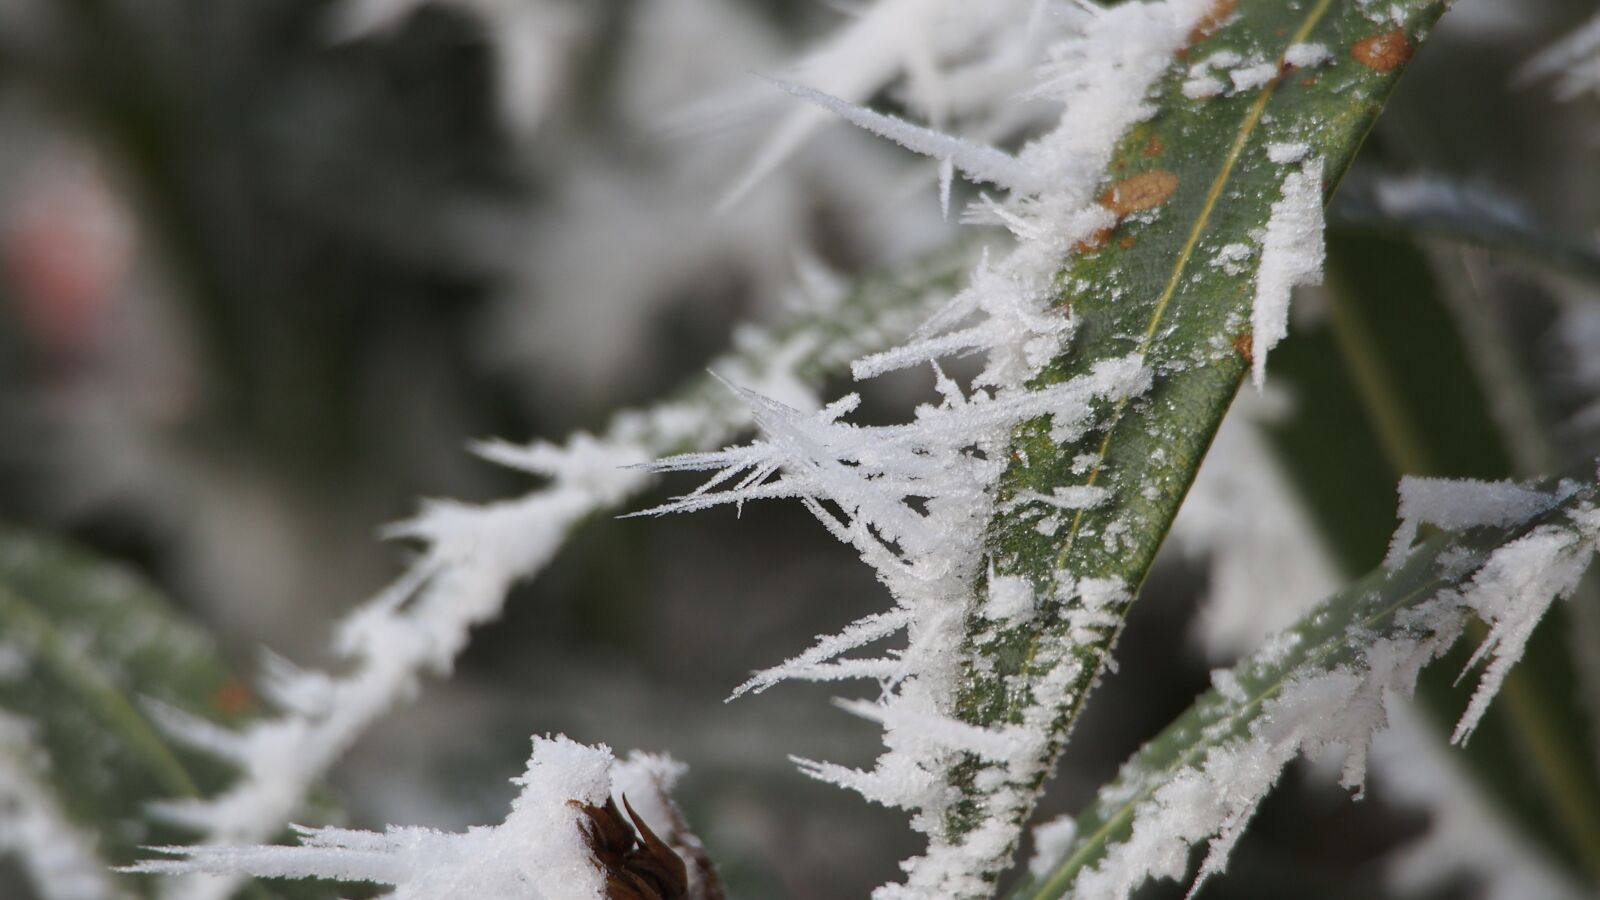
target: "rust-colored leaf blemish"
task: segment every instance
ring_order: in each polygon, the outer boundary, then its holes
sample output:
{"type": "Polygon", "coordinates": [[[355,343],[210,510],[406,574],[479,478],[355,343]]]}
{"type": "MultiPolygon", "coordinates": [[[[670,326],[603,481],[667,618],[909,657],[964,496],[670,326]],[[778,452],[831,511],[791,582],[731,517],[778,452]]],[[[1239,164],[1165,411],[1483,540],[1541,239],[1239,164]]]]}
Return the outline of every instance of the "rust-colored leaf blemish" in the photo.
{"type": "Polygon", "coordinates": [[[1382,34],[1369,36],[1358,41],[1350,48],[1351,55],[1355,60],[1363,65],[1380,72],[1389,72],[1401,66],[1411,58],[1415,48],[1403,30],[1396,29],[1382,34]]]}
{"type": "Polygon", "coordinates": [[[1100,249],[1105,246],[1113,232],[1114,227],[1106,227],[1097,230],[1093,233],[1075,244],[1075,250],[1081,254],[1091,253],[1100,249]]]}
{"type": "Polygon", "coordinates": [[[227,715],[238,715],[248,712],[254,708],[256,701],[254,693],[247,684],[236,678],[231,678],[214,693],[213,701],[217,709],[227,715]]]}
{"type": "Polygon", "coordinates": [[[1167,201],[1176,190],[1180,179],[1173,173],[1165,170],[1152,170],[1121,179],[1106,189],[1098,199],[1099,203],[1121,218],[1136,212],[1156,207],[1167,201]]]}
{"type": "Polygon", "coordinates": [[[1318,81],[1317,76],[1307,76],[1301,80],[1300,84],[1305,87],[1311,87],[1316,85],[1318,81]]]}
{"type": "Polygon", "coordinates": [[[1247,365],[1253,364],[1253,334],[1249,332],[1245,332],[1235,336],[1232,343],[1234,348],[1242,358],[1247,365]]]}
{"type": "Polygon", "coordinates": [[[1130,235],[1124,235],[1118,242],[1120,247],[1125,250],[1131,248],[1135,242],[1133,237],[1130,235]]]}
{"type": "Polygon", "coordinates": [[[1238,0],[1216,0],[1208,11],[1193,27],[1188,36],[1187,44],[1194,44],[1209,38],[1215,34],[1238,6],[1238,0]]]}
{"type": "Polygon", "coordinates": [[[1146,143],[1142,152],[1145,157],[1152,157],[1159,156],[1164,150],[1164,145],[1159,136],[1153,134],[1146,143]]]}

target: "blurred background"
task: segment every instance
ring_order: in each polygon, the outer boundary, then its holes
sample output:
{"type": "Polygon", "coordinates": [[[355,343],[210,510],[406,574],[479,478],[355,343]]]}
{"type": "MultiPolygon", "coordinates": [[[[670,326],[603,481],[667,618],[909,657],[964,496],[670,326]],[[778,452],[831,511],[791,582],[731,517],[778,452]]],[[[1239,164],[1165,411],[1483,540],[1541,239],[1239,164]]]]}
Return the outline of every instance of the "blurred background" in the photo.
{"type": "MultiPolygon", "coordinates": [[[[77,542],[140,569],[217,637],[239,672],[254,672],[262,645],[310,666],[326,662],[328,625],[393,574],[402,550],[375,540],[377,526],[409,515],[422,495],[481,501],[525,492],[531,483],[465,453],[469,438],[558,439],[699,373],[742,321],[772,319],[807,259],[853,277],[953,242],[927,164],[838,125],[825,128],[731,208],[717,204],[791,102],[756,81],[847,20],[849,10],[798,0],[0,0],[0,519],[77,542]]],[[[798,775],[787,755],[868,764],[878,732],[827,703],[838,688],[788,686],[725,706],[733,685],[884,602],[869,572],[793,504],[676,519],[593,522],[479,634],[450,683],[436,683],[362,743],[332,779],[352,821],[458,827],[501,819],[533,731],[672,753],[692,767],[681,798],[737,897],[861,898],[918,847],[902,816],[798,775]]],[[[1517,67],[1593,13],[1590,0],[1459,0],[1406,78],[1347,186],[1332,273],[1376,305],[1425,281],[1465,343],[1489,330],[1526,384],[1521,400],[1484,392],[1545,437],[1486,456],[1478,435],[1446,431],[1461,454],[1436,461],[1440,473],[1491,477],[1553,469],[1594,447],[1600,319],[1589,310],[1596,281],[1435,230],[1402,242],[1373,219],[1386,191],[1456,182],[1592,253],[1600,218],[1600,96],[1560,102],[1548,83],[1516,83],[1517,67]]],[[[1318,494],[1351,495],[1345,475],[1325,479],[1294,417],[1352,396],[1319,355],[1326,300],[1307,297],[1282,358],[1283,390],[1240,409],[1222,438],[1234,467],[1202,475],[1190,521],[1155,574],[1051,791],[1050,811],[1077,809],[1131,750],[1188,704],[1218,665],[1262,626],[1197,613],[1208,586],[1280,601],[1278,620],[1383,554],[1396,476],[1368,446],[1309,441],[1348,464],[1366,452],[1376,490],[1350,504],[1381,525],[1342,542],[1312,533],[1318,494]],[[1213,545],[1230,524],[1290,545],[1269,558],[1229,558],[1213,545]],[[1281,484],[1269,510],[1259,481],[1281,484]]],[[[1428,828],[1428,814],[1375,795],[1353,805],[1328,777],[1295,777],[1274,798],[1211,897],[1386,897],[1393,851],[1428,828]]],[[[868,416],[891,415],[927,384],[908,378],[870,387],[868,416]]],[[[1444,877],[1430,896],[1473,896],[1470,879],[1444,877]]]]}

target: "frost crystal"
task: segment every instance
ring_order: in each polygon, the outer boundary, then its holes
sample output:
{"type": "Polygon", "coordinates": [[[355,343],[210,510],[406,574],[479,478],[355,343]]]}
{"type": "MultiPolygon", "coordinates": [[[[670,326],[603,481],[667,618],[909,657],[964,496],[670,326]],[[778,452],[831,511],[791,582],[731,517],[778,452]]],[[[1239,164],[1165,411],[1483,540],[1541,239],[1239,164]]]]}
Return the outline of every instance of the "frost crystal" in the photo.
{"type": "Polygon", "coordinates": [[[1320,283],[1324,258],[1323,231],[1322,160],[1316,157],[1285,177],[1279,200],[1273,203],[1262,245],[1252,316],[1252,379],[1258,390],[1264,387],[1268,352],[1288,333],[1288,313],[1292,290],[1295,286],[1320,283]]]}
{"type": "Polygon", "coordinates": [[[1392,568],[1399,564],[1416,540],[1420,527],[1425,524],[1452,531],[1485,526],[1506,526],[1525,521],[1553,506],[1561,498],[1508,481],[1491,482],[1405,476],[1399,486],[1398,516],[1400,523],[1392,539],[1385,565],[1392,568]]]}
{"type": "Polygon", "coordinates": [[[1278,66],[1270,61],[1233,70],[1228,74],[1235,91],[1247,91],[1262,87],[1271,82],[1278,75],[1278,66]]]}
{"type": "Polygon", "coordinates": [[[1226,86],[1220,79],[1213,75],[1207,74],[1194,76],[1186,80],[1182,86],[1182,94],[1189,99],[1208,99],[1222,94],[1226,86]]]}
{"type": "Polygon", "coordinates": [[[1332,59],[1332,54],[1325,45],[1317,44],[1298,43],[1290,46],[1286,51],[1284,57],[1284,62],[1292,66],[1303,68],[1315,67],[1324,64],[1332,59]]]}
{"type": "MultiPolygon", "coordinates": [[[[848,104],[860,104],[887,87],[903,81],[896,98],[938,128],[954,120],[974,120],[975,129],[996,134],[1019,126],[1016,104],[995,103],[996,98],[1012,98],[1026,88],[1044,49],[1093,15],[1085,8],[1036,0],[993,0],[977,4],[953,0],[877,0],[853,11],[850,22],[781,73],[781,78],[848,104]]],[[[731,205],[779,167],[828,117],[817,107],[801,107],[788,115],[746,169],[737,176],[721,205],[731,205]]]]}
{"type": "Polygon", "coordinates": [[[1032,834],[1035,847],[1035,851],[1028,864],[1029,873],[1036,879],[1045,877],[1065,856],[1076,836],[1076,821],[1071,815],[1064,815],[1034,828],[1032,834]]]}
{"type": "MultiPolygon", "coordinates": [[[[1550,527],[1537,530],[1499,550],[1480,570],[1459,601],[1490,626],[1490,631],[1466,666],[1469,670],[1485,659],[1489,661],[1477,689],[1452,736],[1452,743],[1464,743],[1472,734],[1513,666],[1520,660],[1529,638],[1553,599],[1569,596],[1586,570],[1593,550],[1592,536],[1562,528],[1550,527]]],[[[1592,530],[1598,523],[1590,512],[1591,521],[1584,523],[1592,530]]]]}
{"type": "Polygon", "coordinates": [[[1311,151],[1308,143],[1276,143],[1268,145],[1267,152],[1269,160],[1275,164],[1283,165],[1299,162],[1311,151]]]}

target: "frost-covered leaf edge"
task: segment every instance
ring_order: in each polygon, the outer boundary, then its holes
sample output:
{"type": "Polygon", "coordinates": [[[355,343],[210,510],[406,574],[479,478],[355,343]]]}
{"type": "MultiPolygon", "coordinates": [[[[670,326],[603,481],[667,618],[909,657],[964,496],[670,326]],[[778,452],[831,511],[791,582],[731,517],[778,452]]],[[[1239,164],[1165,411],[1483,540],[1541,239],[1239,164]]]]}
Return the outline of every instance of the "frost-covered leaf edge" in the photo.
{"type": "MultiPolygon", "coordinates": [[[[254,702],[248,690],[232,675],[212,642],[147,582],[124,567],[59,540],[8,526],[0,528],[0,643],[11,674],[0,682],[0,710],[11,736],[1,762],[25,801],[40,805],[31,815],[54,820],[56,840],[73,833],[83,839],[79,861],[103,859],[102,865],[133,860],[141,843],[178,836],[143,814],[144,804],[168,791],[192,792],[220,784],[227,776],[223,768],[165,738],[158,720],[166,709],[216,721],[239,722],[249,715],[254,702]],[[121,741],[110,753],[89,739],[121,741]]],[[[124,877],[101,882],[100,887],[146,897],[156,886],[151,879],[124,877]]],[[[17,849],[44,853],[62,865],[69,846],[17,849]]],[[[277,893],[315,898],[328,895],[313,885],[277,893]]],[[[111,876],[106,869],[86,876],[85,885],[111,876]]],[[[247,897],[270,896],[260,885],[251,884],[247,897]]]]}
{"type": "MultiPolygon", "coordinates": [[[[1375,649],[1409,641],[1421,651],[1412,661],[1422,666],[1439,658],[1468,630],[1467,607],[1457,602],[1494,553],[1544,528],[1569,529],[1593,553],[1595,487],[1591,484],[1572,491],[1548,484],[1548,489],[1568,495],[1550,510],[1508,526],[1475,528],[1435,536],[1417,547],[1396,567],[1381,566],[1317,606],[1297,623],[1231,669],[1213,673],[1213,687],[1124,764],[1117,777],[1099,790],[1096,800],[1074,820],[1073,839],[1046,876],[1029,880],[1009,894],[1011,900],[1042,900],[1070,896],[1079,880],[1132,835],[1141,805],[1183,773],[1196,771],[1217,751],[1246,740],[1262,725],[1272,725],[1265,707],[1291,685],[1303,685],[1320,676],[1369,670],[1375,649]]],[[[1368,734],[1345,744],[1348,776],[1354,758],[1356,775],[1346,786],[1360,788],[1368,734]]],[[[1397,680],[1378,684],[1383,703],[1390,691],[1415,686],[1416,669],[1397,680]]],[[[1223,831],[1224,851],[1232,844],[1225,830],[1247,825],[1251,805],[1241,821],[1223,823],[1205,835],[1208,841],[1223,831]]],[[[1182,846],[1180,869],[1164,873],[1180,878],[1195,842],[1182,846]]],[[[1473,699],[1486,704],[1496,684],[1473,699]]],[[[1462,725],[1468,725],[1481,708],[1467,710],[1462,725]]],[[[1299,749],[1277,762],[1280,769],[1299,749]]]]}

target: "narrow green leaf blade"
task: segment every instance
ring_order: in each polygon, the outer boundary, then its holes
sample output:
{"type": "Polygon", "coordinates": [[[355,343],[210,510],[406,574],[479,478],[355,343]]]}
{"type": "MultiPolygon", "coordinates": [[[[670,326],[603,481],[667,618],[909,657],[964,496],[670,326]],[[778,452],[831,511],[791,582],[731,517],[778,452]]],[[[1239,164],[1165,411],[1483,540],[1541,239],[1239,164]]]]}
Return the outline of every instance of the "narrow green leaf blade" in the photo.
{"type": "MultiPolygon", "coordinates": [[[[0,532],[0,708],[8,717],[28,724],[32,740],[47,762],[40,773],[56,805],[84,834],[91,836],[107,865],[125,865],[139,858],[142,845],[184,842],[188,835],[151,819],[149,803],[220,788],[230,776],[224,764],[175,745],[152,717],[156,703],[224,724],[240,722],[254,703],[248,690],[222,663],[211,640],[179,617],[161,595],[131,573],[59,543],[7,529],[0,532]]],[[[153,897],[153,879],[118,875],[128,891],[153,897]]]]}
{"type": "Polygon", "coordinates": [[[1118,150],[1110,180],[1119,186],[1158,182],[1171,193],[1122,221],[1098,247],[1085,247],[1059,278],[1059,304],[1071,307],[1079,324],[1072,347],[1038,379],[1052,385],[1083,374],[1100,361],[1140,351],[1155,374],[1154,388],[1142,398],[1108,411],[1103,427],[1080,440],[1058,445],[1042,422],[1020,428],[1001,488],[1001,514],[989,526],[989,547],[995,574],[1025,577],[1039,596],[1064,598],[1027,623],[998,629],[975,619],[968,624],[968,667],[957,711],[965,721],[987,727],[1021,724],[1028,714],[1049,724],[1049,743],[1038,764],[1019,777],[970,757],[957,768],[953,783],[963,798],[946,824],[952,834],[970,834],[999,813],[1022,820],[1110,653],[1132,597],[1143,580],[1250,361],[1252,311],[1263,230],[1291,172],[1318,160],[1326,198],[1343,175],[1418,43],[1447,5],[1443,0],[1405,0],[1385,8],[1390,15],[1378,23],[1357,0],[1320,0],[1305,4],[1244,0],[1218,3],[1215,29],[1201,29],[1158,85],[1155,117],[1128,133],[1118,150]],[[1224,51],[1279,65],[1264,86],[1201,100],[1185,94],[1193,64],[1224,51]],[[1059,528],[1041,528],[1038,519],[1013,514],[1009,497],[1085,483],[1110,490],[1109,502],[1073,513],[1059,528]],[[1122,597],[1092,612],[1100,619],[1083,641],[1084,599],[1076,587],[1089,581],[1122,586],[1122,597]],[[1294,45],[1320,45],[1328,54],[1323,64],[1299,69],[1281,62],[1294,45]],[[1247,247],[1247,256],[1228,264],[1233,246],[1247,247]]]}
{"type": "Polygon", "coordinates": [[[1324,602],[1230,673],[1124,765],[1120,774],[1077,819],[1074,840],[1049,874],[1015,890],[1013,900],[1042,900],[1071,896],[1083,877],[1136,834],[1136,823],[1155,809],[1150,803],[1158,793],[1274,726],[1272,701],[1329,674],[1370,672],[1394,662],[1384,654],[1399,643],[1422,647],[1425,660],[1437,658],[1464,632],[1464,620],[1439,613],[1439,603],[1454,607],[1461,592],[1467,591],[1493,552],[1545,528],[1569,529],[1575,521],[1592,516],[1596,488],[1590,484],[1574,492],[1550,510],[1514,525],[1471,529],[1437,536],[1414,549],[1403,565],[1390,569],[1381,567],[1324,602]]]}
{"type": "MultiPolygon", "coordinates": [[[[1267,427],[1281,464],[1292,475],[1322,534],[1352,577],[1379,560],[1393,526],[1392,485],[1403,475],[1498,478],[1530,473],[1513,471],[1508,448],[1514,441],[1543,441],[1535,427],[1513,436],[1491,416],[1485,388],[1496,375],[1475,370],[1473,350],[1442,298],[1440,284],[1421,253],[1405,241],[1336,229],[1329,234],[1328,310],[1321,327],[1303,332],[1278,355],[1278,375],[1298,402],[1286,420],[1267,427]]],[[[1570,609],[1554,609],[1532,638],[1528,661],[1512,674],[1504,698],[1462,756],[1476,782],[1509,818],[1508,822],[1547,850],[1577,876],[1593,878],[1600,859],[1596,810],[1600,808],[1600,781],[1589,762],[1588,717],[1574,690],[1578,679],[1568,643],[1570,609]]],[[[1446,672],[1425,675],[1423,693],[1436,718],[1450,720],[1466,702],[1446,672]]],[[[1514,389],[1512,377],[1499,373],[1498,391],[1514,389]]]]}

